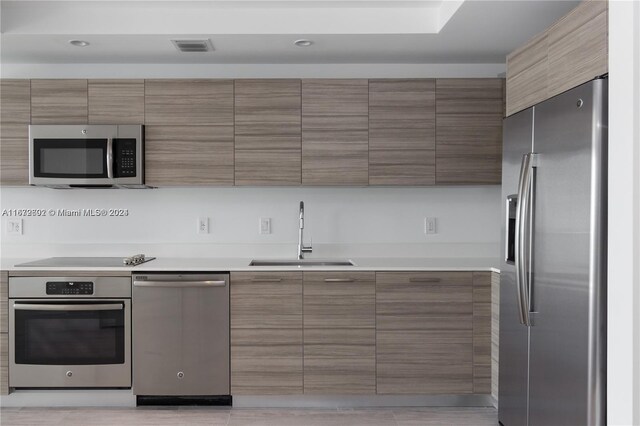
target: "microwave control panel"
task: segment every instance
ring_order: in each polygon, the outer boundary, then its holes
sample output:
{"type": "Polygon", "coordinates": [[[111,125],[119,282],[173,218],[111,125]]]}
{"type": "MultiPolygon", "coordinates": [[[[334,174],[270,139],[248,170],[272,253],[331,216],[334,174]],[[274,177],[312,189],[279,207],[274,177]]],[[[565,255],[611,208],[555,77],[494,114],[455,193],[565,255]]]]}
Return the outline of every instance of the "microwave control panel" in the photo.
{"type": "Polygon", "coordinates": [[[136,140],[132,138],[131,139],[125,138],[114,139],[115,160],[116,177],[136,177],[136,140]]]}
{"type": "Polygon", "coordinates": [[[73,282],[66,281],[62,282],[58,281],[54,282],[50,281],[46,283],[46,295],[92,295],[94,292],[94,283],[92,282],[75,281],[73,282]]]}

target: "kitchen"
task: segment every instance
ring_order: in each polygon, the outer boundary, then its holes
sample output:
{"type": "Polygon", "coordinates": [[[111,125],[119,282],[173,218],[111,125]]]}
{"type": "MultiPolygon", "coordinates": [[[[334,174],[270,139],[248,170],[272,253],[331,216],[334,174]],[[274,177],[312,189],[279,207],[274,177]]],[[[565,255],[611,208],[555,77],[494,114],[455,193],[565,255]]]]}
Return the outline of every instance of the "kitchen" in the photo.
{"type": "Polygon", "coordinates": [[[0,369],[2,424],[201,424],[638,424],[638,310],[638,178],[638,120],[638,40],[638,2],[477,2],[310,1],[298,4],[267,2],[83,2],[3,2],[0,174],[2,213],[2,353],[0,369]],[[552,299],[553,310],[544,316],[543,302],[552,299]],[[557,333],[578,350],[551,339],[557,333]]]}

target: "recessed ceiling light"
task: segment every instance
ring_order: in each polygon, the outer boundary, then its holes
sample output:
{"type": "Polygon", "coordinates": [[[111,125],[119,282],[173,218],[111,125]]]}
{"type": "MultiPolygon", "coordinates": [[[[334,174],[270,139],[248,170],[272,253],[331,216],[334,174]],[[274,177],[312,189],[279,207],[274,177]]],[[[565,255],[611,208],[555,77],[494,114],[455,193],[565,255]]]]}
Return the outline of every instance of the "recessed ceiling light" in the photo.
{"type": "Polygon", "coordinates": [[[307,47],[312,45],[313,43],[313,41],[312,40],[304,39],[299,39],[294,42],[295,45],[299,47],[307,47]]]}
{"type": "Polygon", "coordinates": [[[89,45],[90,43],[86,41],[80,40],[69,40],[69,44],[79,47],[85,47],[89,45]]]}

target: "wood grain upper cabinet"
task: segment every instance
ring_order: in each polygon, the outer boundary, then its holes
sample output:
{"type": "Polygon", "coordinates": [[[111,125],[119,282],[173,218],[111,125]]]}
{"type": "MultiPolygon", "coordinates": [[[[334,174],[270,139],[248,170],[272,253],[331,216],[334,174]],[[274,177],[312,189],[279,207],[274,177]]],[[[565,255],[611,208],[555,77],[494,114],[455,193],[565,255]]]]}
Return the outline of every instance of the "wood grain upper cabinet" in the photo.
{"type": "Polygon", "coordinates": [[[549,83],[548,74],[548,36],[546,32],[535,37],[523,46],[507,56],[506,101],[506,112],[507,116],[536,104],[548,98],[548,87],[549,83]]]}
{"type": "Polygon", "coordinates": [[[364,79],[313,79],[302,81],[302,185],[368,185],[368,81],[364,79]]]}
{"type": "Polygon", "coordinates": [[[73,79],[51,79],[39,80],[35,79],[31,81],[31,124],[86,124],[88,119],[88,87],[87,80],[73,79]]]}
{"type": "Polygon", "coordinates": [[[147,125],[145,131],[145,183],[152,186],[232,186],[234,181],[234,161],[233,126],[165,126],[147,125]]]}
{"type": "Polygon", "coordinates": [[[145,80],[145,118],[146,128],[145,163],[146,183],[153,186],[191,186],[196,185],[211,186],[220,185],[229,186],[234,184],[234,149],[233,80],[145,80]]]}
{"type": "Polygon", "coordinates": [[[376,273],[376,288],[377,394],[458,394],[473,393],[473,297],[471,272],[445,272],[393,273],[376,273]]]}
{"type": "Polygon", "coordinates": [[[303,282],[304,342],[304,394],[373,394],[376,390],[375,355],[376,340],[375,331],[375,272],[305,272],[303,282]]]}
{"type": "Polygon", "coordinates": [[[28,185],[28,128],[30,121],[30,81],[19,79],[1,79],[0,85],[0,185],[28,185]]]}
{"type": "Polygon", "coordinates": [[[279,395],[292,394],[302,394],[303,388],[302,272],[260,272],[256,273],[231,273],[231,393],[235,395],[244,394],[260,395],[273,394],[279,395]]]}
{"type": "Polygon", "coordinates": [[[369,81],[369,185],[433,185],[435,181],[435,79],[381,79],[369,81]]]}
{"type": "Polygon", "coordinates": [[[235,185],[301,185],[301,80],[262,79],[260,80],[235,80],[235,185]]]}
{"type": "Polygon", "coordinates": [[[503,80],[498,78],[494,79],[480,79],[436,79],[436,184],[501,184],[503,96],[503,80]]]}
{"type": "Polygon", "coordinates": [[[145,91],[144,80],[112,79],[114,80],[88,80],[88,117],[90,124],[144,124],[144,97],[145,91]]]}
{"type": "Polygon", "coordinates": [[[188,125],[233,126],[233,106],[234,100],[233,93],[234,87],[233,80],[195,79],[165,79],[161,80],[145,80],[145,124],[154,125],[188,125]]]}
{"type": "Polygon", "coordinates": [[[549,98],[608,72],[608,36],[607,1],[592,0],[584,1],[555,24],[548,32],[549,44],[548,56],[549,66],[549,98]]]}
{"type": "Polygon", "coordinates": [[[507,116],[511,115],[604,74],[608,72],[608,1],[585,0],[553,25],[507,56],[506,107],[507,116]]]}

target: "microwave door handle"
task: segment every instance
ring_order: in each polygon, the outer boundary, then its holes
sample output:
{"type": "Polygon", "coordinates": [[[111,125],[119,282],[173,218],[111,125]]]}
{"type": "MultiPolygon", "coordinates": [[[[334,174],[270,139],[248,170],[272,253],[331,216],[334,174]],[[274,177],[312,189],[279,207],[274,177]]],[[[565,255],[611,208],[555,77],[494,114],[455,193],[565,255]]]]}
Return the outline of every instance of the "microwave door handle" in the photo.
{"type": "Polygon", "coordinates": [[[109,137],[107,140],[107,150],[106,154],[107,172],[107,176],[109,179],[113,179],[113,139],[109,137]]]}
{"type": "Polygon", "coordinates": [[[35,304],[14,302],[13,307],[16,310],[43,311],[95,311],[118,310],[123,310],[125,306],[121,303],[97,304],[35,304]]]}

